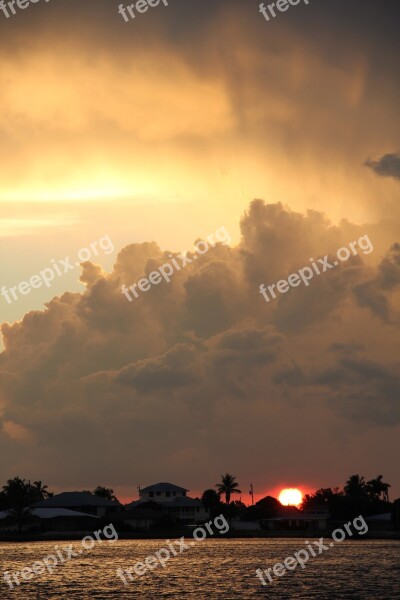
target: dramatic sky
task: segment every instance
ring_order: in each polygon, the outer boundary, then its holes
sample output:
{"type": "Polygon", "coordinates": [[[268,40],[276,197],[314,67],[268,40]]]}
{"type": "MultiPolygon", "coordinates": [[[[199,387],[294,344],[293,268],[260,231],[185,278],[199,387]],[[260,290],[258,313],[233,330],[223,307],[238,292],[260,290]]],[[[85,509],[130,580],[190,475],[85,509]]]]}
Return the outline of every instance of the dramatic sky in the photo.
{"type": "Polygon", "coordinates": [[[0,481],[16,475],[45,481],[53,489],[88,489],[99,484],[111,486],[124,498],[134,497],[137,486],[168,480],[198,492],[213,485],[227,471],[237,475],[246,499],[250,480],[259,495],[290,484],[308,489],[341,485],[351,473],[362,473],[369,479],[381,473],[399,497],[398,460],[400,445],[400,93],[399,2],[392,0],[311,0],[308,6],[302,2],[268,22],[259,13],[257,0],[171,0],[126,23],[118,13],[119,0],[43,0],[7,19],[0,11],[0,286],[9,289],[68,256],[75,264],[79,250],[107,235],[113,245],[73,271],[9,303],[0,295],[1,348],[0,361],[0,481]],[[367,234],[375,248],[267,304],[258,292],[260,283],[272,283],[367,234]],[[231,234],[231,243],[218,245],[198,260],[130,304],[121,293],[121,284],[131,284],[167,260],[170,253],[193,249],[193,243],[222,227],[231,234]]]}

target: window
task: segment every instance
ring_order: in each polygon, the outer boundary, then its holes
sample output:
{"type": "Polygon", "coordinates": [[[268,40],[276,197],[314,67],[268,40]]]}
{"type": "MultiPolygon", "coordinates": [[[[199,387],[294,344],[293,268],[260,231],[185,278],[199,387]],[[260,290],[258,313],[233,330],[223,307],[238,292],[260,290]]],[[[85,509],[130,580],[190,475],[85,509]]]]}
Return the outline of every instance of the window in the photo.
{"type": "Polygon", "coordinates": [[[171,495],[171,493],[170,492],[166,492],[166,497],[170,497],[171,495]]]}
{"type": "Polygon", "coordinates": [[[156,496],[161,496],[161,492],[156,492],[156,496]]]}
{"type": "Polygon", "coordinates": [[[149,492],[149,497],[154,497],[154,492],[149,492]]]}

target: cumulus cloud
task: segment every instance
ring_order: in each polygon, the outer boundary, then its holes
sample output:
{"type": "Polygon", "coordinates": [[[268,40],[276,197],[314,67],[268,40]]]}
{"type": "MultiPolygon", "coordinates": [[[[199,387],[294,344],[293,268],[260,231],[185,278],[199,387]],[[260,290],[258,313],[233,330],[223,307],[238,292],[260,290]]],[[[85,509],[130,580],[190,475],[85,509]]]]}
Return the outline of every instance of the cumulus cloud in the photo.
{"type": "MultiPolygon", "coordinates": [[[[386,320],[384,336],[380,319],[385,317],[389,295],[394,311],[399,280],[399,243],[395,243],[381,262],[372,255],[360,255],[315,279],[309,287],[296,288],[267,305],[259,293],[258,285],[283,279],[313,258],[335,253],[338,248],[367,233],[373,238],[374,229],[345,222],[334,226],[319,212],[300,214],[280,205],[253,201],[241,221],[242,238],[236,247],[219,244],[173,275],[171,283],[161,283],[130,303],[121,292],[122,284],[130,284],[165,263],[170,252],[161,250],[155,242],[125,246],[119,253],[111,274],[89,262],[83,263],[81,280],[86,286],[84,293],[66,293],[49,301],[44,311],[31,311],[19,322],[1,326],[6,349],[0,356],[0,384],[2,403],[0,443],[2,467],[6,467],[5,453],[12,452],[18,465],[29,465],[32,470],[45,463],[46,477],[58,482],[61,471],[65,482],[90,471],[93,485],[104,476],[115,485],[130,485],[132,476],[148,481],[163,475],[180,480],[191,479],[194,467],[200,475],[211,460],[221,470],[227,463],[242,466],[262,460],[253,455],[251,439],[257,438],[257,455],[268,454],[279,441],[279,432],[285,432],[285,448],[280,457],[290,472],[290,455],[317,431],[325,432],[327,461],[336,443],[331,424],[345,421],[349,436],[355,435],[358,416],[376,436],[383,427],[399,427],[400,413],[395,408],[399,385],[393,351],[398,341],[398,323],[386,320]],[[29,442],[29,457],[20,451],[29,442]],[[371,321],[371,310],[378,318],[371,321]]],[[[304,460],[313,460],[311,448],[303,453],[304,460]]],[[[341,450],[335,447],[335,463],[341,450]]]]}

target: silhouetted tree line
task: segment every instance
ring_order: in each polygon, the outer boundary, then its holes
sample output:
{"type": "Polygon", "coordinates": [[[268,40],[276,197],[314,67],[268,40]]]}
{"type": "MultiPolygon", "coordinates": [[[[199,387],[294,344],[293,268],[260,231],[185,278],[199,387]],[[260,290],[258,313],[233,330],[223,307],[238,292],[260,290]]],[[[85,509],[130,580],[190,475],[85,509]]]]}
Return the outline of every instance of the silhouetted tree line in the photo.
{"type": "Polygon", "coordinates": [[[231,500],[233,495],[242,493],[238,486],[240,485],[236,480],[236,476],[227,473],[221,476],[221,482],[216,484],[216,490],[211,488],[204,491],[201,499],[204,506],[209,510],[212,517],[222,514],[229,518],[238,517],[244,520],[257,520],[272,517],[278,515],[279,511],[282,506],[277,499],[268,496],[259,501],[253,506],[247,506],[240,500],[231,500]],[[223,503],[222,499],[226,500],[223,503]]]}
{"type": "MultiPolygon", "coordinates": [[[[400,498],[393,503],[389,502],[389,494],[390,484],[383,481],[383,476],[379,475],[374,479],[366,481],[364,477],[357,474],[350,476],[343,488],[323,488],[310,495],[305,495],[301,509],[306,510],[320,509],[324,506],[329,512],[333,520],[351,519],[360,514],[367,516],[391,511],[395,522],[400,529],[400,498]]],[[[236,495],[242,493],[235,476],[228,473],[221,476],[221,482],[216,484],[215,489],[210,488],[204,491],[201,499],[204,506],[209,510],[212,518],[222,513],[228,518],[238,517],[242,519],[251,521],[272,518],[280,515],[284,509],[278,500],[271,496],[266,496],[251,506],[247,506],[240,500],[231,500],[236,495]]],[[[29,515],[29,506],[54,495],[48,491],[48,486],[41,481],[31,482],[16,476],[14,479],[9,479],[0,492],[0,511],[7,511],[14,517],[20,529],[24,518],[29,515]]],[[[114,501],[118,501],[111,488],[98,486],[90,493],[114,501]]],[[[143,503],[142,508],[161,509],[158,504],[151,502],[146,507],[143,503]]]]}
{"type": "Polygon", "coordinates": [[[97,496],[108,500],[113,501],[119,502],[117,498],[114,494],[114,490],[113,489],[101,486],[97,486],[93,491],[88,491],[86,492],[91,493],[97,496]]]}
{"type": "Polygon", "coordinates": [[[326,506],[329,510],[333,519],[350,518],[359,514],[366,516],[388,512],[393,512],[393,505],[389,500],[389,490],[391,486],[383,481],[383,476],[379,475],[374,479],[367,482],[363,476],[356,474],[350,476],[342,490],[338,488],[325,488],[317,490],[314,494],[305,496],[303,504],[303,508],[308,509],[318,506],[326,506]]]}
{"type": "MultiPolygon", "coordinates": [[[[364,477],[357,474],[349,477],[343,488],[328,488],[320,489],[310,495],[305,496],[300,510],[312,510],[326,508],[333,520],[349,519],[359,515],[368,516],[381,513],[392,512],[394,521],[400,520],[399,513],[400,498],[393,503],[389,502],[389,494],[390,484],[383,481],[383,476],[379,475],[374,479],[366,481],[364,477]]],[[[231,501],[232,494],[241,493],[235,476],[228,474],[221,476],[221,483],[216,485],[217,491],[210,489],[205,490],[202,496],[203,505],[210,510],[212,516],[223,513],[227,516],[233,517],[237,516],[245,520],[258,520],[267,519],[279,516],[283,511],[287,511],[276,498],[269,496],[264,497],[252,506],[246,506],[240,501],[231,501]],[[223,497],[226,503],[221,502],[223,497]]]]}

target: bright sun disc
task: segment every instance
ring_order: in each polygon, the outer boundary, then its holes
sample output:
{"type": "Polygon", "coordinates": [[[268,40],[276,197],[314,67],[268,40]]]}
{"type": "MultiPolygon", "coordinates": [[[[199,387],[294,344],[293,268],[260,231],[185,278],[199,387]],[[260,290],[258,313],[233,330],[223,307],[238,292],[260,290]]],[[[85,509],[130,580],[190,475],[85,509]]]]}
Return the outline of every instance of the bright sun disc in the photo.
{"type": "Polygon", "coordinates": [[[298,506],[301,504],[303,496],[300,490],[288,488],[289,489],[284,489],[280,492],[279,497],[279,501],[282,505],[287,506],[291,505],[292,506],[298,506]]]}

